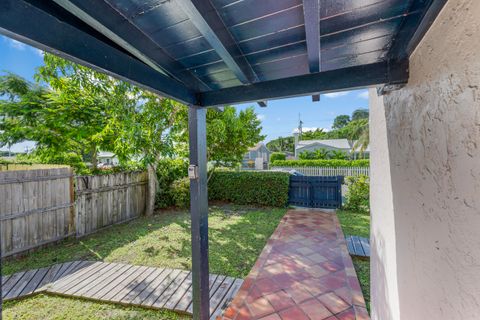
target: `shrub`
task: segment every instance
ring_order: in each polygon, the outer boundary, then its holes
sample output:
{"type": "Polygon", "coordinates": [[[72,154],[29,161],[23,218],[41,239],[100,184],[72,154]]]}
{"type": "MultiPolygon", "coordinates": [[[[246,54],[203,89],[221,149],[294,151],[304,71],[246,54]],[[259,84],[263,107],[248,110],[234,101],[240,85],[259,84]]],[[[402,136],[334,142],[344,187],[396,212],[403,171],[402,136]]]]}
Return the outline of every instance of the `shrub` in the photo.
{"type": "Polygon", "coordinates": [[[156,205],[161,208],[171,206],[175,204],[172,196],[171,187],[173,182],[179,179],[186,177],[188,174],[188,166],[189,164],[187,160],[179,159],[163,159],[159,161],[157,168],[157,175],[159,187],[156,197],[156,205]]]}
{"type": "Polygon", "coordinates": [[[274,161],[282,161],[286,160],[286,154],[281,152],[275,152],[271,154],[270,159],[271,164],[274,161]]]}
{"type": "Polygon", "coordinates": [[[219,171],[214,173],[209,182],[209,199],[214,200],[229,201],[238,204],[249,204],[278,207],[283,207],[287,205],[288,200],[289,178],[289,174],[284,172],[274,172],[226,171],[219,171]]]}
{"type": "Polygon", "coordinates": [[[190,181],[188,177],[186,177],[174,181],[171,185],[169,193],[171,194],[171,198],[174,205],[179,208],[188,208],[190,204],[190,181]]]}
{"type": "Polygon", "coordinates": [[[328,159],[322,160],[295,160],[273,161],[272,166],[298,167],[369,167],[369,160],[364,159],[360,160],[350,160],[328,159]]]}
{"type": "Polygon", "coordinates": [[[346,177],[346,183],[348,187],[346,197],[346,201],[344,205],[344,209],[349,210],[360,212],[369,212],[370,208],[369,197],[369,178],[364,175],[354,177],[346,177]]]}

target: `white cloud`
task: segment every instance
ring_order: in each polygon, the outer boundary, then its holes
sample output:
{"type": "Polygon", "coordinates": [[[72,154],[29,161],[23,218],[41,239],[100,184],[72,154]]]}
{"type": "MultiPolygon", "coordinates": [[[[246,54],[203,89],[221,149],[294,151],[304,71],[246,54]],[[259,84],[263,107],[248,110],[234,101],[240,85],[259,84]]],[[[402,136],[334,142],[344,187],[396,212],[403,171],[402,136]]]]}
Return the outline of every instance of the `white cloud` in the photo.
{"type": "Polygon", "coordinates": [[[358,97],[363,99],[367,99],[369,98],[369,94],[367,90],[365,91],[364,91],[358,94],[358,97]]]}
{"type": "Polygon", "coordinates": [[[348,95],[350,91],[344,91],[340,92],[336,92],[324,94],[324,96],[325,96],[329,98],[335,98],[344,96],[348,95]]]}
{"type": "Polygon", "coordinates": [[[27,45],[23,43],[13,39],[7,38],[5,38],[9,45],[10,46],[15,49],[20,50],[26,50],[24,49],[28,46],[27,45]]]}
{"type": "Polygon", "coordinates": [[[44,54],[44,51],[41,50],[36,48],[32,48],[32,49],[34,52],[36,54],[42,58],[43,58],[44,54]]]}
{"type": "Polygon", "coordinates": [[[258,118],[261,122],[262,121],[266,119],[266,115],[262,114],[258,114],[257,116],[257,120],[258,118]]]}

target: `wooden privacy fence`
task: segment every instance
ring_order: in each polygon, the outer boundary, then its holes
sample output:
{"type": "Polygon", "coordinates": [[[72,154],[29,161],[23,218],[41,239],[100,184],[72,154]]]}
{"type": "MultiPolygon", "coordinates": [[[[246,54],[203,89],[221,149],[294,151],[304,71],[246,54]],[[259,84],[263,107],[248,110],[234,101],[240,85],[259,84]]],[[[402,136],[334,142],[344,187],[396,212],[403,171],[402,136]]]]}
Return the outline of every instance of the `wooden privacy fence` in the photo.
{"type": "Polygon", "coordinates": [[[127,172],[96,176],[84,176],[74,177],[71,168],[63,167],[44,169],[22,170],[18,168],[6,171],[0,171],[0,235],[2,256],[8,256],[25,251],[72,236],[80,237],[110,225],[130,220],[144,214],[147,190],[147,174],[143,172],[127,172]]]}
{"type": "Polygon", "coordinates": [[[0,227],[2,256],[7,256],[37,247],[47,243],[57,241],[74,234],[73,212],[73,176],[72,171],[69,167],[44,169],[0,171],[0,227]]]}
{"type": "Polygon", "coordinates": [[[276,166],[271,168],[271,170],[279,170],[286,171],[295,170],[307,176],[355,176],[364,175],[369,176],[369,167],[290,167],[276,166]]]}
{"type": "Polygon", "coordinates": [[[86,235],[106,226],[130,220],[139,217],[145,213],[148,177],[146,172],[124,172],[114,174],[94,176],[82,176],[76,177],[75,191],[76,199],[75,205],[76,229],[76,233],[77,237],[86,235]]]}

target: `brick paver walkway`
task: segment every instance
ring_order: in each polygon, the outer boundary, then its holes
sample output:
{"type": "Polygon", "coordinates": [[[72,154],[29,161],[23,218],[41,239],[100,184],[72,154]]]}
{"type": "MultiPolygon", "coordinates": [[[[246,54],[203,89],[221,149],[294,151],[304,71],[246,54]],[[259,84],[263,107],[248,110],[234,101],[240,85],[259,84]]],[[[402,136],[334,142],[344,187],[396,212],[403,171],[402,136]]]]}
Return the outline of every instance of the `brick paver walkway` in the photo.
{"type": "Polygon", "coordinates": [[[369,319],[364,300],[354,268],[346,246],[345,241],[336,214],[315,210],[289,210],[272,236],[229,307],[223,315],[223,319],[229,319],[300,320],[369,319]]]}

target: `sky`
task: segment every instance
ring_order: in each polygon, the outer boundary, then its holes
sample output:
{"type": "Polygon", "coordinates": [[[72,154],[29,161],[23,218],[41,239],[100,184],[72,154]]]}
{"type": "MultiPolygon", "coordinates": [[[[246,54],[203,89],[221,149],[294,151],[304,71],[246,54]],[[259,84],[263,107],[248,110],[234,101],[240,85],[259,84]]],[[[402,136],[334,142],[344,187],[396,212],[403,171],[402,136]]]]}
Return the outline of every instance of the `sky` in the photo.
{"type": "MultiPolygon", "coordinates": [[[[368,90],[354,90],[321,95],[320,102],[312,102],[311,97],[301,97],[268,101],[268,106],[263,108],[254,103],[242,104],[235,106],[240,110],[253,106],[259,118],[262,122],[262,134],[266,135],[265,143],[280,136],[288,136],[292,134],[294,129],[298,127],[299,117],[303,122],[303,130],[313,130],[317,128],[330,129],[336,116],[344,114],[351,115],[354,110],[360,108],[368,108],[368,90]]],[[[35,69],[43,63],[42,52],[35,48],[4,36],[0,36],[0,74],[7,72],[12,72],[32,81],[35,69]]],[[[26,147],[33,147],[31,141],[13,146],[11,152],[24,152],[26,147]]],[[[4,146],[1,150],[8,150],[4,146]]]]}

